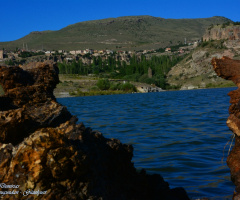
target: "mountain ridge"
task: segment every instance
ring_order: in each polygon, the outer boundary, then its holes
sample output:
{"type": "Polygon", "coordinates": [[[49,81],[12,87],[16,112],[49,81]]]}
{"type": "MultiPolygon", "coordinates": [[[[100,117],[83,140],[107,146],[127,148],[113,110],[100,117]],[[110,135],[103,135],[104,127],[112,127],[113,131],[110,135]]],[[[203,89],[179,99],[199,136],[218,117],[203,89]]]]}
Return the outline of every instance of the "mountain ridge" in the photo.
{"type": "Polygon", "coordinates": [[[188,42],[200,39],[204,33],[207,27],[208,27],[212,24],[220,24],[232,21],[224,17],[215,16],[210,18],[182,19],[166,19],[159,17],[155,17],[147,15],[141,15],[139,16],[125,16],[114,18],[110,18],[80,22],[69,25],[57,31],[34,31],[27,35],[17,40],[8,42],[0,42],[0,48],[15,49],[18,47],[22,47],[23,43],[28,44],[29,49],[44,49],[51,50],[55,49],[74,50],[90,48],[95,49],[131,50],[148,49],[154,49],[167,46],[167,45],[174,44],[183,43],[186,37],[188,42]]]}

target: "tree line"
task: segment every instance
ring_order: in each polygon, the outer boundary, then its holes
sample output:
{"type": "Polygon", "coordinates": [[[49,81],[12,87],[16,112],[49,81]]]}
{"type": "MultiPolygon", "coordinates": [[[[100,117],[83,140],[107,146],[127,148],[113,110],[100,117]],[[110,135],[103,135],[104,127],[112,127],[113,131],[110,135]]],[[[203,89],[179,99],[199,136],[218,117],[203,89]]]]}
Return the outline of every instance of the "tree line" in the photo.
{"type": "Polygon", "coordinates": [[[20,52],[18,56],[24,58],[35,56],[40,55],[45,55],[45,53],[41,51],[42,52],[37,52],[23,51],[24,52],[20,52]]]}
{"type": "Polygon", "coordinates": [[[83,64],[81,59],[78,61],[74,60],[71,62],[64,62],[58,64],[60,74],[76,74],[83,75],[94,74],[102,78],[107,78],[122,79],[131,81],[142,82],[150,84],[154,84],[159,87],[166,89],[168,86],[166,82],[166,76],[170,69],[180,61],[184,58],[181,56],[174,56],[176,55],[170,56],[165,55],[159,56],[153,56],[148,59],[145,55],[139,56],[133,55],[129,57],[129,62],[124,61],[120,61],[120,57],[116,56],[117,55],[112,55],[103,60],[102,57],[94,57],[90,58],[92,61],[90,65],[83,64]]]}

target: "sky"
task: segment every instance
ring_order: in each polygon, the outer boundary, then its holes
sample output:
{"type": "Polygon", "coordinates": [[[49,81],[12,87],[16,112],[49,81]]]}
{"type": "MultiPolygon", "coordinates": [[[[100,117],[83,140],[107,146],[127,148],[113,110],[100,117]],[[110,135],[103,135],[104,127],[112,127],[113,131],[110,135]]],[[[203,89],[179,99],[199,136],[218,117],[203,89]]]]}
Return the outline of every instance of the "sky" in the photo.
{"type": "Polygon", "coordinates": [[[156,17],[179,19],[184,18],[206,18],[216,16],[223,16],[234,21],[240,21],[240,0],[189,0],[0,0],[0,42],[16,40],[28,34],[33,31],[56,30],[59,30],[67,26],[78,22],[101,19],[108,18],[125,16],[148,15],[156,17]]]}

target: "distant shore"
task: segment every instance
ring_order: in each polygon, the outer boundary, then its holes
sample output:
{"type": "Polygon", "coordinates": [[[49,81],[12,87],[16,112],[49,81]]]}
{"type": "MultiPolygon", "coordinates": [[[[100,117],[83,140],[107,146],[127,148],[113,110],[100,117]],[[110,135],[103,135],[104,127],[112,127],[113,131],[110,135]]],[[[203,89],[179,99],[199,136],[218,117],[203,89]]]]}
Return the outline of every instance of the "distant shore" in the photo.
{"type": "MultiPolygon", "coordinates": [[[[81,96],[86,96],[105,95],[122,94],[133,93],[133,91],[114,90],[108,89],[110,90],[96,90],[96,86],[97,82],[100,78],[96,77],[84,76],[71,75],[67,75],[59,74],[59,78],[60,82],[54,91],[54,94],[56,98],[72,97],[81,96]]],[[[150,85],[145,83],[135,82],[131,82],[130,80],[130,83],[134,85],[140,93],[140,91],[139,90],[144,87],[147,88],[154,87],[150,85]]],[[[111,81],[119,83],[123,83],[127,81],[121,80],[111,80],[111,81]]]]}
{"type": "MultiPolygon", "coordinates": [[[[76,97],[79,96],[89,96],[106,95],[125,94],[130,93],[134,93],[120,90],[116,90],[112,91],[113,90],[97,91],[91,90],[91,88],[95,87],[97,82],[100,79],[96,77],[82,76],[70,75],[66,75],[60,74],[59,77],[60,83],[59,83],[54,91],[54,94],[56,98],[76,97]]],[[[204,89],[217,88],[234,87],[234,84],[224,84],[216,85],[212,84],[205,88],[193,88],[196,89],[204,89]]],[[[151,85],[143,83],[135,82],[131,82],[136,88],[141,89],[141,87],[152,87],[151,85]]],[[[112,80],[115,81],[122,82],[125,80],[112,80]]],[[[138,91],[140,93],[144,93],[139,91],[138,91]]],[[[171,91],[175,91],[173,90],[168,90],[171,91]]],[[[0,87],[0,91],[1,93],[1,89],[0,87]]],[[[190,89],[185,89],[188,90],[190,89]]]]}

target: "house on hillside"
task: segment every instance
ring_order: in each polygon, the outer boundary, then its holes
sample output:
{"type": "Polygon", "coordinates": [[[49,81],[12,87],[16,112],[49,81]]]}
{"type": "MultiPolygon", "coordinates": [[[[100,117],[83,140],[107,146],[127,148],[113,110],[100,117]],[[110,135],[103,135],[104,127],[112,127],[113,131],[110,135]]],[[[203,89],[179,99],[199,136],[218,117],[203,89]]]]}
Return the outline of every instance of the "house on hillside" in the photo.
{"type": "Polygon", "coordinates": [[[100,54],[98,53],[93,53],[95,54],[91,54],[96,57],[100,56],[100,54]]]}
{"type": "Polygon", "coordinates": [[[106,50],[106,52],[109,56],[109,54],[113,54],[113,51],[111,50],[106,50]]]}
{"type": "Polygon", "coordinates": [[[183,49],[179,49],[178,52],[179,53],[181,54],[185,52],[183,49]]]}
{"type": "Polygon", "coordinates": [[[80,54],[81,56],[83,54],[83,50],[76,50],[75,53],[76,55],[80,54]]]}
{"type": "Polygon", "coordinates": [[[98,52],[99,54],[103,54],[107,51],[103,50],[99,50],[98,52]]]}
{"type": "Polygon", "coordinates": [[[93,54],[94,50],[92,49],[86,49],[85,51],[84,49],[84,54],[89,54],[87,53],[92,54],[93,54]]]}
{"type": "Polygon", "coordinates": [[[50,56],[51,55],[51,51],[46,51],[45,54],[46,56],[50,56]]]}
{"type": "Polygon", "coordinates": [[[166,47],[165,52],[171,52],[171,48],[167,48],[166,47]]]}
{"type": "Polygon", "coordinates": [[[76,55],[76,51],[74,50],[68,52],[71,53],[69,54],[76,55]]]}
{"type": "Polygon", "coordinates": [[[144,54],[148,53],[148,50],[144,50],[143,53],[144,54]]]}

